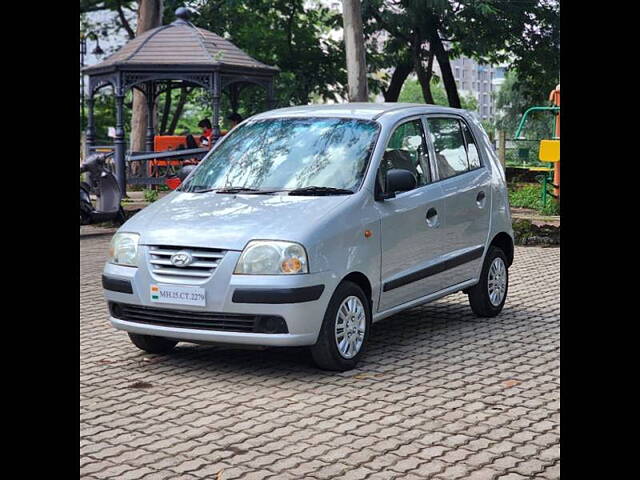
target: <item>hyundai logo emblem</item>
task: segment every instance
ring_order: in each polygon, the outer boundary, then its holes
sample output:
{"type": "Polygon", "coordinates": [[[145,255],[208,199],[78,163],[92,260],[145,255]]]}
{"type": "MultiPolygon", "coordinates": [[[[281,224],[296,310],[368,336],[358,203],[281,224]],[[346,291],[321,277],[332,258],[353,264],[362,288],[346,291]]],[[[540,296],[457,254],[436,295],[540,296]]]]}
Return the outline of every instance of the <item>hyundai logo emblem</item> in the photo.
{"type": "Polygon", "coordinates": [[[185,251],[179,251],[171,256],[170,260],[173,265],[177,267],[185,267],[191,264],[193,260],[192,256],[189,252],[185,251]]]}

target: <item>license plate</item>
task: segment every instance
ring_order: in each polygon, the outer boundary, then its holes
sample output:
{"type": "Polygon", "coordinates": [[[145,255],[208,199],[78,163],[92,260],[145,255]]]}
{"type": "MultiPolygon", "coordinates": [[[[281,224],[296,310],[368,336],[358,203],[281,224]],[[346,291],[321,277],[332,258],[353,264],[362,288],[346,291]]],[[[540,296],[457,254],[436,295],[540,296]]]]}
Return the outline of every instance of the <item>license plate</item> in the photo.
{"type": "Polygon", "coordinates": [[[162,285],[150,285],[150,296],[151,302],[173,304],[197,306],[205,306],[205,289],[200,287],[190,286],[162,285]]]}

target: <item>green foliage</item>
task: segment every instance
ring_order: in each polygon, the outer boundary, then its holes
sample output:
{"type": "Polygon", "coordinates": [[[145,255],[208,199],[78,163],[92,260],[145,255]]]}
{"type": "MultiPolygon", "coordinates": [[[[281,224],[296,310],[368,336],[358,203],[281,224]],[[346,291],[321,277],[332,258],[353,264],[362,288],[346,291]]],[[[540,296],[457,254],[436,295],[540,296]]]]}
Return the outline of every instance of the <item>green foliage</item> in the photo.
{"type": "Polygon", "coordinates": [[[419,36],[421,45],[428,40],[429,33],[436,29],[440,37],[448,40],[449,57],[454,58],[463,55],[473,58],[482,63],[505,64],[520,71],[519,88],[529,103],[533,103],[538,93],[548,94],[559,81],[560,52],[559,35],[559,2],[551,0],[511,1],[497,0],[462,0],[458,1],[438,0],[400,0],[393,2],[382,0],[362,0],[366,36],[375,54],[368,53],[368,61],[373,61],[376,68],[393,67],[409,55],[408,48],[412,40],[419,36]],[[388,32],[382,36],[379,32],[388,32]]]}
{"type": "MultiPolygon", "coordinates": [[[[418,103],[426,103],[422,93],[421,87],[417,79],[413,78],[408,78],[404,84],[398,100],[399,102],[418,103]]],[[[441,81],[432,79],[431,86],[431,91],[436,105],[448,106],[447,96],[441,81]]],[[[461,105],[463,109],[471,111],[476,111],[478,106],[477,101],[471,94],[465,97],[461,97],[461,105]]]]}
{"type": "MultiPolygon", "coordinates": [[[[342,25],[342,12],[330,9],[318,1],[312,2],[301,0],[280,0],[269,2],[250,0],[224,0],[213,2],[198,0],[187,1],[165,0],[163,24],[173,22],[175,9],[180,6],[187,6],[194,14],[190,20],[197,26],[212,31],[225,38],[254,58],[266,64],[279,67],[281,71],[275,81],[276,106],[284,106],[306,104],[313,100],[317,101],[338,100],[340,95],[346,95],[346,65],[343,42],[330,34],[342,25]]],[[[184,132],[197,133],[201,131],[196,124],[203,118],[211,118],[211,99],[208,93],[196,88],[190,95],[175,130],[176,135],[184,132]]],[[[250,86],[241,90],[238,112],[245,118],[266,109],[266,94],[260,86],[250,86]]],[[[107,114],[111,109],[102,104],[96,106],[96,123],[99,138],[106,137],[107,128],[115,123],[107,114]]],[[[105,9],[116,11],[119,2],[115,0],[100,1],[81,1],[81,12],[105,9]]],[[[114,25],[88,25],[85,17],[80,19],[85,29],[109,33],[122,28],[116,21],[114,25]]],[[[223,91],[221,102],[222,128],[229,128],[225,117],[232,111],[227,94],[223,91]]],[[[179,89],[172,94],[171,118],[175,110],[179,94],[179,89]]],[[[163,94],[158,101],[158,116],[160,119],[165,99],[163,94]]],[[[123,1],[124,8],[136,7],[136,2],[123,1]]],[[[130,124],[129,117],[125,119],[125,126],[130,124]]]]}
{"type": "MultiPolygon", "coordinates": [[[[540,91],[534,98],[524,95],[521,85],[518,80],[518,72],[509,70],[506,75],[505,80],[496,96],[496,110],[504,112],[496,122],[498,128],[505,131],[508,138],[513,138],[524,113],[529,108],[535,106],[545,106],[549,105],[548,98],[549,91],[540,91]]],[[[527,118],[522,134],[527,139],[536,140],[553,138],[555,124],[555,115],[549,111],[530,112],[527,118]]]]}
{"type": "Polygon", "coordinates": [[[556,200],[547,194],[546,204],[543,208],[541,194],[541,184],[510,185],[509,192],[509,202],[511,207],[527,208],[536,210],[544,215],[559,215],[559,206],[556,200]]]}
{"type": "MultiPolygon", "coordinates": [[[[341,27],[342,19],[340,12],[330,9],[319,2],[307,2],[303,0],[279,0],[268,2],[229,0],[222,0],[218,2],[186,2],[198,14],[192,21],[196,25],[223,36],[254,58],[269,65],[278,66],[282,71],[276,79],[275,89],[279,106],[307,104],[314,95],[324,101],[338,99],[337,94],[346,94],[346,73],[344,47],[342,42],[332,38],[330,34],[333,29],[341,27]]],[[[255,91],[246,93],[240,115],[247,116],[264,109],[263,93],[255,91]]]]}
{"type": "MultiPolygon", "coordinates": [[[[496,109],[501,113],[496,121],[496,127],[506,132],[507,139],[513,139],[519,124],[525,111],[532,106],[545,106],[549,105],[547,94],[550,92],[542,91],[532,98],[524,94],[516,71],[508,71],[506,75],[505,80],[496,96],[496,109]]],[[[539,139],[551,139],[555,132],[555,115],[549,111],[536,111],[528,114],[525,125],[520,135],[527,140],[516,140],[510,141],[512,147],[506,149],[505,160],[507,165],[548,166],[550,164],[544,164],[538,161],[539,139]],[[523,154],[526,149],[528,154],[523,154]]]]}
{"type": "Polygon", "coordinates": [[[158,199],[158,191],[154,189],[144,189],[143,194],[145,202],[153,203],[154,202],[158,199]]]}

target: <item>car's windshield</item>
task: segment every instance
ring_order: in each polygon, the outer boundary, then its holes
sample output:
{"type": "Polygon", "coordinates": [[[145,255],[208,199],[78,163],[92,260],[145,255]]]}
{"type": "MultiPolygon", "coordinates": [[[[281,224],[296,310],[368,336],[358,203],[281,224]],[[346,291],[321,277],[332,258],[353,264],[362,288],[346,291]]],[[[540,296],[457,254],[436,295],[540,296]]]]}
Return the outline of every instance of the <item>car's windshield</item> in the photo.
{"type": "Polygon", "coordinates": [[[280,118],[250,121],[233,131],[223,143],[206,157],[182,187],[181,191],[198,192],[228,188],[281,191],[312,187],[324,187],[355,191],[361,184],[378,132],[378,126],[375,122],[354,119],[334,118],[280,118]]]}

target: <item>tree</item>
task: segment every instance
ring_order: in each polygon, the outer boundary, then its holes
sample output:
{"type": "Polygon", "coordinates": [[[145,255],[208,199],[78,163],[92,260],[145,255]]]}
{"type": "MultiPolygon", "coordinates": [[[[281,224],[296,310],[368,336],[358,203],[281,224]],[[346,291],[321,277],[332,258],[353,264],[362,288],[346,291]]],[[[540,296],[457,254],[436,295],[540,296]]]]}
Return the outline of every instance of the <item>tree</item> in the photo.
{"type": "Polygon", "coordinates": [[[405,43],[412,54],[413,64],[426,100],[430,100],[430,76],[429,63],[437,59],[442,75],[442,79],[450,106],[459,107],[460,101],[449,60],[461,55],[473,58],[482,63],[506,63],[518,69],[525,94],[531,95],[544,84],[550,84],[549,89],[556,85],[559,68],[559,3],[553,0],[533,0],[525,2],[512,2],[500,0],[400,0],[393,2],[382,0],[363,0],[363,10],[369,38],[381,32],[405,43]]]}
{"type": "MultiPolygon", "coordinates": [[[[401,102],[416,103],[425,103],[420,82],[416,79],[409,78],[404,84],[398,100],[401,102]]],[[[439,79],[432,78],[430,90],[432,91],[433,101],[432,103],[436,105],[448,106],[448,99],[445,90],[439,79]]],[[[461,108],[471,111],[476,111],[478,104],[476,98],[471,95],[461,97],[461,108]]]]}
{"type": "Polygon", "coordinates": [[[80,0],[80,14],[81,32],[85,32],[94,30],[94,33],[98,32],[101,37],[106,37],[124,30],[128,38],[131,39],[135,37],[135,24],[132,28],[130,21],[132,14],[137,15],[138,2],[134,0],[104,0],[100,1],[92,0],[80,0]],[[87,14],[105,10],[112,11],[115,15],[114,21],[107,21],[96,23],[89,22],[87,14]]]}
{"type": "MultiPolygon", "coordinates": [[[[343,42],[331,34],[342,27],[342,15],[319,2],[310,2],[303,0],[274,0],[266,3],[248,0],[220,0],[216,2],[202,0],[188,4],[196,14],[192,20],[194,24],[224,37],[254,58],[269,65],[277,65],[281,70],[275,81],[276,105],[294,105],[307,104],[313,98],[323,101],[332,100],[338,101],[347,94],[346,60],[343,42]]],[[[264,109],[263,92],[257,89],[248,89],[242,92],[241,109],[245,109],[246,113],[256,112],[264,109]]]]}
{"type": "Polygon", "coordinates": [[[413,68],[416,73],[421,86],[424,98],[427,103],[435,103],[430,90],[434,58],[438,61],[450,106],[457,108],[461,106],[449,60],[448,54],[440,37],[440,31],[443,27],[441,17],[449,6],[448,0],[400,0],[392,4],[383,0],[366,0],[364,11],[368,20],[374,24],[377,30],[383,30],[397,39],[407,43],[413,68]]]}
{"type": "MultiPolygon", "coordinates": [[[[496,129],[505,131],[507,139],[513,138],[524,113],[529,108],[533,106],[548,106],[548,92],[540,91],[533,98],[523,90],[522,84],[519,80],[519,72],[513,70],[507,72],[505,80],[496,96],[496,108],[498,115],[496,122],[496,129]]],[[[517,140],[518,152],[520,161],[524,160],[538,162],[539,139],[551,139],[554,133],[554,114],[549,111],[537,111],[529,114],[521,134],[527,141],[517,140]]],[[[516,160],[514,150],[508,152],[508,161],[516,160]]]]}
{"type": "MultiPolygon", "coordinates": [[[[147,125],[148,111],[146,96],[141,92],[134,89],[133,96],[132,117],[130,147],[132,151],[145,151],[145,136],[147,125]]],[[[137,20],[136,35],[137,36],[149,30],[162,25],[163,0],[139,0],[138,16],[137,20]]],[[[155,117],[155,106],[152,110],[151,115],[155,117]]]]}
{"type": "Polygon", "coordinates": [[[368,98],[367,79],[367,74],[364,41],[360,0],[343,0],[344,40],[346,52],[349,100],[355,102],[366,102],[368,98]]]}
{"type": "MultiPolygon", "coordinates": [[[[548,106],[548,92],[540,91],[537,96],[532,99],[523,93],[522,84],[519,80],[519,72],[513,70],[507,72],[505,80],[496,96],[496,109],[500,114],[496,122],[496,127],[507,132],[507,138],[513,137],[524,112],[532,106],[548,106]]],[[[537,140],[545,138],[551,138],[554,132],[554,114],[546,111],[530,112],[527,118],[527,122],[522,133],[526,138],[537,140]]]]}

